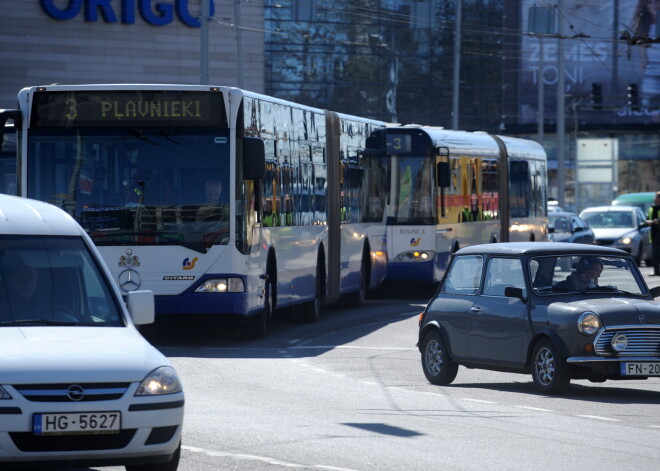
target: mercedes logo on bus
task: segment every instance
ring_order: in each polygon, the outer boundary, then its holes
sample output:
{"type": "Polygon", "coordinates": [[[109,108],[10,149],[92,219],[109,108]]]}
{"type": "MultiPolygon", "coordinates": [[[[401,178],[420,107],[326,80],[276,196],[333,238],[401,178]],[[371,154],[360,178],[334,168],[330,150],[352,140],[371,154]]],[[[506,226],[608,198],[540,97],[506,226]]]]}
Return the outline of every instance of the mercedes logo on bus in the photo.
{"type": "Polygon", "coordinates": [[[119,275],[117,281],[119,286],[121,290],[127,293],[139,289],[141,285],[141,279],[139,274],[136,270],[130,269],[124,269],[119,275]]]}

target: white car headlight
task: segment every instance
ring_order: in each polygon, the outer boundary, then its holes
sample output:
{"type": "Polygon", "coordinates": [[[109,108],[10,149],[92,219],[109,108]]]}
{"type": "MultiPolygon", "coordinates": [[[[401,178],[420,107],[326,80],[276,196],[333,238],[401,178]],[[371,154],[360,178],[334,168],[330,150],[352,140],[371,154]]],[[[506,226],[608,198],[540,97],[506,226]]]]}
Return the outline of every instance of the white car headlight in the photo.
{"type": "Polygon", "coordinates": [[[167,366],[163,366],[154,370],[146,376],[139,386],[135,396],[150,396],[170,394],[182,392],[182,387],[181,382],[174,368],[167,366]]]}
{"type": "Polygon", "coordinates": [[[598,315],[592,312],[583,312],[578,319],[577,326],[579,331],[583,334],[588,335],[592,335],[596,333],[602,327],[601,321],[598,315]]]}
{"type": "Polygon", "coordinates": [[[7,399],[12,399],[12,397],[1,385],[0,387],[0,400],[7,399]]]}

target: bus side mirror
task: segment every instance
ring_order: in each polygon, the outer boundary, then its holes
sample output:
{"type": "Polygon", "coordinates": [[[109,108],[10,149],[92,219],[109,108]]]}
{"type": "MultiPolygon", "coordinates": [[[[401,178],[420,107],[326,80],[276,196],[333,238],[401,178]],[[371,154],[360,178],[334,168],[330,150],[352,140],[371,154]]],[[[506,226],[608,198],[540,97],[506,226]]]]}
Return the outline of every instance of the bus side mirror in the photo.
{"type": "Polygon", "coordinates": [[[265,148],[264,143],[260,138],[247,137],[243,137],[243,162],[244,178],[248,180],[260,180],[264,178],[265,174],[265,148]]]}
{"type": "Polygon", "coordinates": [[[439,187],[449,187],[451,182],[450,177],[450,169],[449,162],[444,162],[442,161],[437,163],[436,170],[436,180],[439,187]]]}

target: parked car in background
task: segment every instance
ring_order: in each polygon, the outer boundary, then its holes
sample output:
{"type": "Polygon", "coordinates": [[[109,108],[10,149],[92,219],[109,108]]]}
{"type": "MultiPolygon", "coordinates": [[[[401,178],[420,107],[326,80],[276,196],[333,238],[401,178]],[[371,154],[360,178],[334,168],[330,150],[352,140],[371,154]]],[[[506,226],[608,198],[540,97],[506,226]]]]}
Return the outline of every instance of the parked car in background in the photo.
{"type": "Polygon", "coordinates": [[[176,471],[179,462],[184,406],[184,392],[176,372],[166,357],[144,339],[135,326],[154,322],[154,294],[150,291],[127,292],[125,303],[98,251],[84,230],[64,211],[46,203],[0,194],[0,359],[0,469],[80,468],[124,465],[128,471],[176,471]]]}
{"type": "Polygon", "coordinates": [[[655,192],[643,192],[639,193],[629,193],[621,195],[617,197],[612,201],[612,205],[619,206],[637,206],[641,208],[645,215],[647,215],[650,207],[653,206],[653,201],[655,196],[655,192]]]}
{"type": "Polygon", "coordinates": [[[660,287],[649,290],[632,257],[621,250],[584,244],[533,242],[488,244],[467,247],[456,252],[434,298],[429,302],[419,321],[418,343],[423,371],[429,383],[448,386],[456,378],[458,366],[530,374],[538,391],[548,394],[559,394],[565,391],[572,379],[586,379],[596,383],[608,380],[643,379],[660,376],[660,304],[652,299],[660,293],[660,287]]]}
{"type": "Polygon", "coordinates": [[[646,216],[641,207],[616,205],[587,208],[580,213],[580,217],[585,220],[595,234],[595,243],[621,249],[631,254],[639,266],[642,260],[650,266],[650,246],[649,233],[650,229],[646,220],[646,216]]]}
{"type": "Polygon", "coordinates": [[[594,243],[595,238],[594,233],[586,222],[575,213],[569,212],[552,212],[548,214],[549,228],[549,235],[548,237],[550,241],[560,242],[583,243],[590,244],[594,243]]]}

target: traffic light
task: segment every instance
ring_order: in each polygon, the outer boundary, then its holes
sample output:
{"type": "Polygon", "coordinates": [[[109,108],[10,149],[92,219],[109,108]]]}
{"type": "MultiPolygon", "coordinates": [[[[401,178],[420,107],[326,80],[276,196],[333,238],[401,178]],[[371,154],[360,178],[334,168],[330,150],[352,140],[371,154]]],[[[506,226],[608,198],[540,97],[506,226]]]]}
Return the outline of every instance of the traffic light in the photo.
{"type": "Polygon", "coordinates": [[[594,108],[602,108],[602,88],[601,83],[591,83],[591,103],[594,108]]]}
{"type": "Polygon", "coordinates": [[[633,83],[629,83],[627,90],[627,101],[628,107],[634,111],[639,111],[640,107],[639,106],[639,98],[638,85],[633,83]]]}

